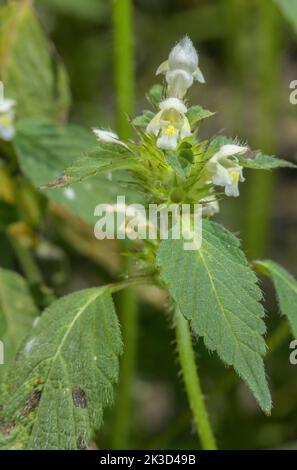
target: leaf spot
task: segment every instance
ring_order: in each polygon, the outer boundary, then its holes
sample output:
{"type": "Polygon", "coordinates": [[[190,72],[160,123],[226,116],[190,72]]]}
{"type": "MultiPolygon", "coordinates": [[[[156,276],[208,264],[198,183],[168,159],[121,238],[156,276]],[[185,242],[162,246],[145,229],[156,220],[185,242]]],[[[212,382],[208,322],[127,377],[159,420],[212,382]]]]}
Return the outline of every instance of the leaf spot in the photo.
{"type": "Polygon", "coordinates": [[[72,389],[72,397],[74,405],[74,406],[82,408],[86,408],[87,406],[87,402],[86,395],[83,389],[79,387],[76,387],[72,389]]]}

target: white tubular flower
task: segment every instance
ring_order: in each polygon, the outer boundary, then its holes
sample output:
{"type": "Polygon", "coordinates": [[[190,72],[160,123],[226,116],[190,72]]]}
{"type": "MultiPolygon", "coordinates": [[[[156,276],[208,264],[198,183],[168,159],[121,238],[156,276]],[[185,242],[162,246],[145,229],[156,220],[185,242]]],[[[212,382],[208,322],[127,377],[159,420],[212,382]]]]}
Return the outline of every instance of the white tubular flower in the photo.
{"type": "Polygon", "coordinates": [[[120,140],[118,135],[114,132],[96,128],[94,128],[93,131],[99,141],[100,141],[108,143],[115,143],[119,145],[121,145],[127,148],[128,148],[126,144],[120,140]]]}
{"type": "Polygon", "coordinates": [[[220,209],[218,201],[216,200],[214,196],[210,196],[206,197],[200,201],[203,204],[202,211],[203,216],[207,217],[211,217],[218,213],[219,213],[220,209]]]}
{"type": "Polygon", "coordinates": [[[207,164],[206,168],[213,184],[216,185],[225,187],[225,195],[236,197],[239,195],[238,183],[245,181],[243,174],[243,168],[238,163],[237,155],[244,154],[249,148],[231,144],[222,146],[220,150],[211,158],[207,164]]]}
{"type": "Polygon", "coordinates": [[[10,99],[4,99],[4,87],[2,82],[0,82],[0,138],[6,141],[11,141],[15,134],[15,129],[13,124],[14,120],[14,111],[15,101],[10,99]]]}
{"type": "Polygon", "coordinates": [[[205,83],[205,80],[201,71],[198,66],[199,60],[197,53],[190,38],[186,36],[173,48],[169,55],[168,60],[162,63],[159,67],[156,73],[157,75],[162,73],[166,75],[166,80],[168,84],[168,96],[176,97],[180,99],[183,99],[188,89],[192,86],[194,79],[201,83],[205,83]]]}
{"type": "Polygon", "coordinates": [[[177,148],[179,138],[183,139],[183,138],[191,136],[191,130],[189,122],[185,114],[187,112],[187,108],[182,101],[176,98],[169,98],[159,104],[160,110],[147,126],[147,132],[152,132],[157,136],[161,130],[161,133],[157,141],[157,146],[162,149],[169,150],[173,150],[177,148]]]}

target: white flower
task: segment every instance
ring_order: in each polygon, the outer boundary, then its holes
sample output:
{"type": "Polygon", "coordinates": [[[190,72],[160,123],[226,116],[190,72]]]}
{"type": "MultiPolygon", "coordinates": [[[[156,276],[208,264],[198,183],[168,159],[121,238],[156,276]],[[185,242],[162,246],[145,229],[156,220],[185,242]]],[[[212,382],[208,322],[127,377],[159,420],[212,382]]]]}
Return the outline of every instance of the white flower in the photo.
{"type": "Polygon", "coordinates": [[[235,197],[239,196],[238,183],[245,181],[243,174],[243,168],[238,163],[237,155],[244,154],[249,148],[240,146],[237,145],[229,144],[221,147],[221,148],[209,161],[206,166],[207,171],[212,183],[216,185],[225,187],[225,195],[235,197]]]}
{"type": "Polygon", "coordinates": [[[10,99],[4,99],[4,87],[2,82],[0,82],[0,138],[6,141],[11,141],[15,134],[15,129],[13,124],[14,120],[14,111],[15,101],[10,99]]]}
{"type": "Polygon", "coordinates": [[[119,145],[121,145],[127,148],[128,148],[126,144],[120,140],[118,135],[114,132],[96,128],[94,128],[93,131],[99,141],[100,141],[108,143],[115,143],[119,145]]]}
{"type": "Polygon", "coordinates": [[[182,101],[176,98],[169,98],[159,104],[160,110],[147,126],[147,132],[151,132],[158,136],[160,131],[162,131],[157,141],[157,147],[168,150],[173,150],[177,148],[178,144],[178,138],[182,139],[191,135],[191,130],[189,122],[185,114],[187,112],[187,108],[182,101]]]}
{"type": "Polygon", "coordinates": [[[176,97],[180,99],[183,99],[188,89],[192,86],[194,79],[205,84],[205,80],[201,71],[198,66],[199,60],[197,53],[190,38],[186,36],[173,48],[169,55],[168,60],[162,63],[159,67],[156,73],[157,75],[161,73],[165,74],[168,85],[168,90],[167,92],[168,96],[176,97]]]}
{"type": "Polygon", "coordinates": [[[199,202],[203,203],[202,212],[203,216],[207,217],[211,217],[218,213],[219,213],[220,210],[218,201],[215,198],[215,196],[208,196],[204,198],[199,202]]]}

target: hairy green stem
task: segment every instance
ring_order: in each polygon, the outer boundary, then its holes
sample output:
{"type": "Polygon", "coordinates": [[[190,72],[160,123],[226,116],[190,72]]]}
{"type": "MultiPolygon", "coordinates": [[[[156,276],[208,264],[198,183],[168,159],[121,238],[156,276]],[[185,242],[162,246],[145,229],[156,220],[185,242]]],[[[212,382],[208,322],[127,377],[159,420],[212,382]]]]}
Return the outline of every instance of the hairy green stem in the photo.
{"type": "MultiPolygon", "coordinates": [[[[112,446],[115,449],[125,449],[129,448],[129,440],[132,420],[131,416],[132,414],[131,391],[133,385],[136,365],[138,330],[136,294],[132,287],[129,287],[119,294],[120,317],[122,324],[124,347],[124,352],[121,364],[120,381],[116,402],[113,431],[112,446]]],[[[127,139],[131,131],[127,116],[132,115],[134,110],[134,73],[132,17],[133,9],[132,0],[113,0],[113,28],[114,50],[114,77],[116,92],[116,111],[117,131],[120,137],[127,139]]],[[[125,258],[124,261],[124,270],[129,273],[130,269],[130,260],[125,258]]],[[[125,242],[121,244],[124,252],[126,246],[125,242]]]]}
{"type": "Polygon", "coordinates": [[[113,0],[113,27],[114,49],[114,77],[116,92],[116,107],[117,129],[119,135],[123,138],[129,137],[131,129],[126,115],[132,115],[134,111],[134,71],[133,48],[132,13],[132,0],[113,0]]]}
{"type": "Polygon", "coordinates": [[[180,363],[191,410],[199,437],[200,437],[201,445],[204,450],[216,450],[217,448],[215,439],[210,422],[207,411],[202,391],[198,374],[189,326],[187,321],[180,312],[176,309],[175,318],[176,337],[180,363]]]}

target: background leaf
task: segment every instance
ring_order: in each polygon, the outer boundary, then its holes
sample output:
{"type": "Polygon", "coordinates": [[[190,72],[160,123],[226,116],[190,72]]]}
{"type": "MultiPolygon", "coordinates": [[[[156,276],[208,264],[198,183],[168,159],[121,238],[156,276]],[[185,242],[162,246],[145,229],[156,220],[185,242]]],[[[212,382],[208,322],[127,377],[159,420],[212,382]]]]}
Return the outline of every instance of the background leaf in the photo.
{"type": "Polygon", "coordinates": [[[280,10],[287,21],[291,24],[295,31],[296,33],[297,31],[297,3],[293,0],[275,0],[276,4],[279,6],[280,10]]]}
{"type": "Polygon", "coordinates": [[[271,260],[255,261],[255,265],[258,270],[271,278],[275,287],[280,310],[282,314],[287,316],[294,337],[297,338],[297,312],[296,308],[297,302],[297,283],[296,279],[277,263],[271,260]]]}
{"type": "Polygon", "coordinates": [[[181,312],[190,322],[193,332],[198,336],[203,336],[207,348],[217,351],[221,359],[227,364],[233,366],[236,371],[245,381],[253,392],[263,410],[269,414],[271,407],[271,399],[266,380],[262,357],[266,349],[264,340],[262,336],[265,332],[265,325],[263,321],[264,310],[260,302],[262,295],[257,285],[257,279],[248,265],[237,238],[219,225],[208,221],[204,221],[202,248],[196,251],[185,251],[183,246],[184,240],[162,240],[158,254],[158,262],[161,272],[161,277],[167,286],[172,297],[178,306],[181,312]]]}
{"type": "Polygon", "coordinates": [[[95,429],[99,429],[102,422],[103,408],[112,403],[113,397],[113,387],[118,379],[118,357],[122,350],[120,330],[109,291],[104,288],[94,288],[68,295],[53,303],[44,313],[22,350],[8,380],[7,393],[3,395],[1,402],[5,401],[5,408],[0,419],[0,439],[1,447],[39,449],[61,449],[65,450],[85,448],[92,438],[95,429]]]}
{"type": "MultiPolygon", "coordinates": [[[[25,119],[18,124],[18,131],[14,142],[21,168],[24,173],[37,188],[50,182],[62,176],[65,170],[69,165],[98,144],[96,139],[92,132],[78,126],[72,125],[62,127],[50,122],[25,119]]],[[[62,205],[76,215],[92,225],[95,221],[94,210],[99,203],[112,203],[116,201],[117,195],[125,195],[127,199],[134,202],[141,199],[140,194],[126,187],[126,183],[130,177],[122,171],[113,176],[112,183],[107,175],[99,175],[91,178],[81,183],[77,183],[68,188],[63,189],[59,188],[41,191],[52,201],[62,205]]]]}
{"type": "Polygon", "coordinates": [[[9,270],[0,269],[0,339],[4,345],[4,365],[0,365],[0,383],[4,381],[10,365],[21,342],[32,326],[33,321],[37,314],[37,309],[32,300],[28,286],[21,276],[9,270]]]}
{"type": "Polygon", "coordinates": [[[17,113],[19,117],[30,116],[41,116],[61,120],[65,118],[69,108],[70,98],[67,75],[63,64],[58,60],[41,27],[30,2],[12,2],[0,8],[0,78],[4,82],[6,96],[17,100],[17,113]]]}

